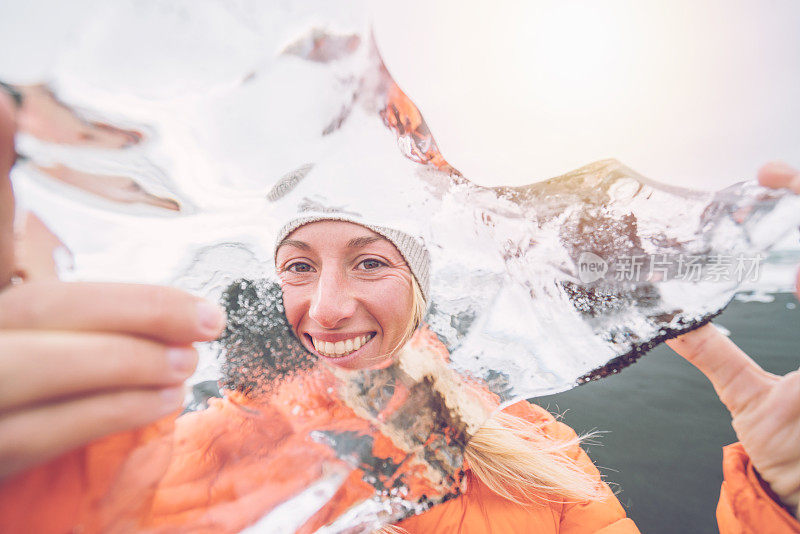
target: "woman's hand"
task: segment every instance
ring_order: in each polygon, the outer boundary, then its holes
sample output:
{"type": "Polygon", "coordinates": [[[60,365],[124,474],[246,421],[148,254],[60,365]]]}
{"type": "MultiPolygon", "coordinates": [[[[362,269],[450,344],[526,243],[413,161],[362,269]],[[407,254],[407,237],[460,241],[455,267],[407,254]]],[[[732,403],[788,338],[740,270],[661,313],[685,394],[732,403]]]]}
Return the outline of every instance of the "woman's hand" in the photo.
{"type": "Polygon", "coordinates": [[[781,500],[786,505],[797,515],[800,498],[800,370],[791,372],[784,376],[775,375],[765,371],[713,325],[709,324],[667,342],[671,348],[694,365],[708,377],[720,398],[732,415],[732,426],[757,471],[781,500]]]}
{"type": "Polygon", "coordinates": [[[183,399],[182,382],[193,372],[198,356],[190,343],[217,338],[224,321],[221,311],[214,305],[175,289],[140,285],[69,283],[54,281],[9,286],[0,296],[0,477],[39,463],[104,435],[144,425],[178,409],[183,399]]]}
{"type": "Polygon", "coordinates": [[[0,287],[4,286],[10,281],[14,267],[14,233],[13,229],[14,215],[14,199],[9,174],[15,159],[15,153],[13,140],[16,127],[14,115],[14,104],[12,98],[0,89],[0,287]]]}
{"type": "MultiPolygon", "coordinates": [[[[782,162],[774,162],[764,166],[759,170],[758,177],[759,183],[764,186],[774,188],[788,188],[795,193],[800,194],[800,171],[782,162]]],[[[800,298],[800,270],[798,270],[795,286],[796,295],[800,298]]]]}
{"type": "MultiPolygon", "coordinates": [[[[781,376],[766,372],[717,329],[710,324],[667,342],[670,347],[694,365],[709,378],[721,400],[731,413],[733,428],[759,474],[767,482],[778,497],[800,517],[798,506],[800,502],[800,370],[781,376]]],[[[758,173],[759,182],[768,187],[778,188],[787,187],[800,194],[800,173],[785,164],[773,163],[764,166],[758,173]]],[[[797,290],[800,297],[800,276],[798,276],[797,290]]]]}
{"type": "Polygon", "coordinates": [[[176,289],[140,285],[72,283],[59,282],[46,272],[53,269],[50,255],[56,239],[39,225],[29,227],[26,254],[18,254],[24,265],[14,261],[13,213],[14,205],[8,174],[14,157],[12,107],[0,91],[0,479],[105,435],[143,425],[178,409],[183,399],[182,382],[192,373],[198,357],[190,343],[215,339],[224,325],[224,315],[219,307],[176,289]],[[10,286],[10,278],[21,266],[27,282],[10,286]]]}

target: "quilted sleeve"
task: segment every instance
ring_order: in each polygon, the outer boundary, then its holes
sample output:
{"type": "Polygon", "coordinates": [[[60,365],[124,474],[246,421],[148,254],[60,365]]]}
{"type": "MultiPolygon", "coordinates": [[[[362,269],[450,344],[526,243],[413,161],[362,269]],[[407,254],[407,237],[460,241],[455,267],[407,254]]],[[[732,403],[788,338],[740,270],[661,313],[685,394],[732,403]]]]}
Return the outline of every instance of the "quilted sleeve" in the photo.
{"type": "Polygon", "coordinates": [[[723,473],[724,477],[717,512],[717,519],[721,534],[800,534],[800,522],[778,503],[761,481],[741,443],[726,446],[723,450],[723,473]]]}

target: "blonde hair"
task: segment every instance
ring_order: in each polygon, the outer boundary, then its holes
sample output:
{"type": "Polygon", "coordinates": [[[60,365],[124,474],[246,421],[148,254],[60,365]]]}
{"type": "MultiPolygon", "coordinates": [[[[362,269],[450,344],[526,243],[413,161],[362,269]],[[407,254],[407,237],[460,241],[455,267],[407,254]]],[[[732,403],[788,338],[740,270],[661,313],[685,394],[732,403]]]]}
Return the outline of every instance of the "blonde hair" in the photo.
{"type": "Polygon", "coordinates": [[[427,309],[427,305],[421,289],[416,277],[412,276],[412,313],[409,323],[402,339],[401,347],[408,341],[422,322],[427,309]]]}
{"type": "MultiPolygon", "coordinates": [[[[498,496],[522,506],[553,501],[575,503],[604,500],[613,494],[605,486],[601,479],[586,472],[569,455],[570,450],[595,436],[591,433],[565,440],[556,440],[545,435],[541,426],[507,413],[499,412],[489,418],[469,440],[464,451],[465,462],[476,478],[498,496]]],[[[388,524],[377,530],[374,534],[408,534],[401,525],[388,524]]]]}
{"type": "Polygon", "coordinates": [[[427,304],[419,284],[415,276],[412,273],[411,280],[412,301],[411,308],[411,315],[405,331],[396,345],[389,351],[389,355],[393,355],[405,345],[409,341],[424,318],[427,308],[427,304]]]}
{"type": "MultiPolygon", "coordinates": [[[[474,433],[467,443],[464,452],[465,463],[475,477],[494,493],[507,500],[523,506],[552,501],[576,503],[603,500],[610,494],[601,479],[585,471],[570,455],[582,443],[592,438],[597,434],[591,433],[566,439],[555,439],[547,435],[543,428],[548,422],[538,424],[504,412],[497,412],[484,422],[474,433]]],[[[426,303],[415,278],[413,282],[412,315],[406,334],[399,346],[403,346],[410,338],[421,323],[426,310],[426,303]]],[[[401,526],[387,525],[376,531],[380,534],[394,534],[406,532],[401,526]]]]}
{"type": "Polygon", "coordinates": [[[605,499],[607,493],[601,480],[583,470],[569,454],[583,442],[594,437],[593,433],[560,440],[549,437],[544,433],[542,426],[503,412],[498,412],[488,419],[470,439],[465,449],[465,458],[473,474],[494,493],[508,500],[522,505],[536,502],[558,500],[577,503],[605,499]]]}

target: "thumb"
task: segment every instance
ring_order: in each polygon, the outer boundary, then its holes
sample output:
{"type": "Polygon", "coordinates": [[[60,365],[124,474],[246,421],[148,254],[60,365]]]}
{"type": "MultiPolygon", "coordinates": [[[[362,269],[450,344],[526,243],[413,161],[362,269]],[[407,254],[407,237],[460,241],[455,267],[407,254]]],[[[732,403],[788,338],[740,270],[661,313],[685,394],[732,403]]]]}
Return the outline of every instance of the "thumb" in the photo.
{"type": "Polygon", "coordinates": [[[64,251],[71,260],[71,253],[55,234],[35,215],[27,212],[17,228],[18,233],[16,247],[16,272],[22,276],[25,282],[57,279],[57,267],[54,255],[58,249],[64,251]]]}
{"type": "Polygon", "coordinates": [[[702,327],[667,341],[670,348],[694,365],[710,380],[720,399],[734,416],[741,411],[748,403],[764,394],[777,378],[763,369],[711,323],[702,327]]]}
{"type": "Polygon", "coordinates": [[[773,188],[789,188],[794,192],[800,194],[800,171],[783,162],[776,161],[764,165],[758,172],[758,180],[761,185],[773,188]]]}
{"type": "Polygon", "coordinates": [[[13,229],[14,217],[14,199],[9,174],[15,159],[14,136],[16,128],[13,103],[10,97],[4,91],[0,91],[0,289],[6,286],[10,281],[15,268],[14,253],[14,233],[13,229]]]}

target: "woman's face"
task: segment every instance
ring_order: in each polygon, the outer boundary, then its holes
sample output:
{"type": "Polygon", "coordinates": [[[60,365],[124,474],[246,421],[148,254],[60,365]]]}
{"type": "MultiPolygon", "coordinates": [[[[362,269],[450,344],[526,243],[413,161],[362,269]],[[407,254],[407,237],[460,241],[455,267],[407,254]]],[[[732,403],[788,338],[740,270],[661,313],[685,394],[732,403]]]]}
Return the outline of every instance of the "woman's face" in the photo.
{"type": "Polygon", "coordinates": [[[412,274],[401,254],[390,241],[360,225],[339,221],[321,221],[302,226],[287,236],[277,249],[276,264],[281,283],[286,316],[295,333],[307,349],[330,362],[347,369],[359,369],[383,365],[399,348],[412,316],[412,274]]]}

